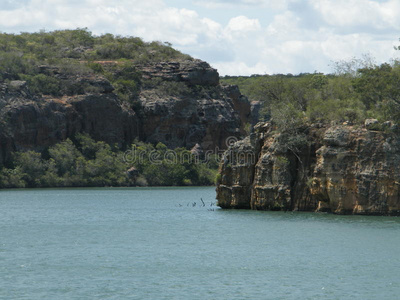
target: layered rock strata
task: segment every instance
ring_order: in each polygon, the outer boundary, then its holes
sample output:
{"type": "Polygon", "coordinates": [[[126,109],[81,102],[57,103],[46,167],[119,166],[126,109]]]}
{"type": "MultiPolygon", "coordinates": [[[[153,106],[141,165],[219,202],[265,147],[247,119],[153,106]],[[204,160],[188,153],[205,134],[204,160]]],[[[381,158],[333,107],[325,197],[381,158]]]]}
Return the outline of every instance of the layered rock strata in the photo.
{"type": "Polygon", "coordinates": [[[270,210],[331,212],[341,214],[392,215],[400,215],[400,134],[395,126],[375,130],[344,125],[323,128],[311,127],[304,129],[300,134],[307,138],[302,146],[292,147],[288,144],[283,143],[280,134],[273,131],[270,123],[259,123],[250,137],[236,143],[226,151],[220,169],[220,174],[217,190],[218,205],[223,208],[240,208],[260,210],[270,210]]]}
{"type": "Polygon", "coordinates": [[[171,95],[165,94],[154,88],[143,89],[139,96],[140,101],[143,107],[143,136],[144,140],[152,143],[161,142],[171,148],[182,147],[191,148],[198,143],[204,150],[215,151],[227,148],[227,140],[233,137],[238,138],[245,134],[244,125],[249,122],[251,118],[250,103],[246,97],[240,94],[238,87],[229,85],[223,86],[219,84],[219,76],[218,71],[210,67],[208,63],[198,60],[181,62],[170,62],[140,66],[137,67],[143,73],[143,78],[148,80],[161,79],[167,87],[169,82],[181,84],[178,88],[187,87],[184,92],[171,95]]]}
{"type": "Polygon", "coordinates": [[[181,94],[174,91],[160,93],[158,87],[142,88],[137,96],[140,106],[135,109],[118,97],[111,82],[103,76],[89,73],[70,75],[55,67],[39,66],[40,73],[67,82],[76,89],[73,95],[63,94],[59,96],[39,95],[32,92],[25,81],[0,82],[0,165],[11,159],[12,152],[29,150],[42,151],[48,147],[68,138],[72,138],[78,133],[87,133],[95,139],[122,146],[128,145],[136,139],[153,143],[162,142],[171,148],[184,147],[189,149],[198,144],[205,150],[226,149],[226,140],[232,137],[239,138],[244,132],[244,124],[250,120],[250,104],[246,98],[242,96],[236,86],[220,86],[218,72],[205,62],[198,60],[149,64],[136,67],[143,81],[157,78],[161,84],[172,82],[185,89],[185,93],[181,94]]]}

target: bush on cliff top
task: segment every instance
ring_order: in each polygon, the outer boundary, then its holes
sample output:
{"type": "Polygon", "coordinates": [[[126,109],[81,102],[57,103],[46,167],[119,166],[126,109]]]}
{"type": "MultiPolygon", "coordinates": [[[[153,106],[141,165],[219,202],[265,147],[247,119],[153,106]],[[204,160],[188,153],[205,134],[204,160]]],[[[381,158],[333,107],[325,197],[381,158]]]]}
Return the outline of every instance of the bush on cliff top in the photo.
{"type": "Polygon", "coordinates": [[[243,77],[233,77],[227,76],[221,79],[221,83],[236,84],[240,87],[242,93],[248,96],[250,100],[261,101],[262,105],[260,120],[267,120],[271,119],[278,123],[286,123],[286,117],[282,118],[282,107],[287,106],[295,109],[294,115],[301,114],[307,117],[307,121],[329,124],[333,122],[338,123],[347,122],[355,124],[362,124],[366,118],[376,118],[382,121],[390,120],[400,122],[400,61],[395,61],[391,64],[374,65],[370,60],[353,60],[349,62],[340,62],[336,64],[335,74],[324,75],[320,73],[292,75],[281,75],[283,74],[243,77]]]}
{"type": "Polygon", "coordinates": [[[57,96],[66,94],[71,95],[81,94],[93,90],[83,84],[71,81],[65,75],[78,77],[85,74],[98,73],[105,75],[117,87],[116,91],[123,101],[133,102],[141,86],[140,80],[141,76],[135,69],[134,64],[175,60],[187,60],[193,58],[172,48],[170,43],[152,42],[145,42],[137,37],[125,37],[106,34],[99,36],[94,36],[88,29],[79,29],[72,30],[59,30],[50,32],[42,31],[35,33],[28,33],[14,34],[0,33],[0,81],[7,80],[26,80],[34,93],[57,96]],[[40,66],[52,66],[57,69],[56,73],[49,72],[40,66]]]}
{"type": "Polygon", "coordinates": [[[74,30],[58,30],[50,32],[42,31],[35,33],[28,33],[14,34],[0,33],[0,54],[14,54],[22,58],[27,61],[42,61],[66,58],[70,58],[84,60],[117,60],[122,58],[135,60],[137,62],[164,61],[179,59],[190,59],[190,56],[183,54],[177,50],[173,49],[169,43],[153,42],[148,43],[137,37],[121,36],[109,34],[104,34],[99,36],[95,36],[85,28],[79,28],[74,30]]]}

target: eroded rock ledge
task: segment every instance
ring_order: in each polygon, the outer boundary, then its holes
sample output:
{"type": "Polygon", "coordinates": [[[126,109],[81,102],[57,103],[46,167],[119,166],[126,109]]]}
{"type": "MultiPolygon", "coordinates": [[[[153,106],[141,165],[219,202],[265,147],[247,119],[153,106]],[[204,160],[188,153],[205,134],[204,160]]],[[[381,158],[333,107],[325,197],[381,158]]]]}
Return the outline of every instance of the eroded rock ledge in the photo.
{"type": "MultiPolygon", "coordinates": [[[[102,75],[97,75],[92,73],[72,74],[64,72],[57,67],[47,66],[39,66],[40,73],[64,81],[77,90],[72,94],[60,92],[60,96],[41,95],[33,93],[25,81],[0,82],[0,166],[12,159],[12,152],[19,151],[34,150],[40,152],[55,144],[68,138],[73,138],[78,133],[86,133],[96,140],[100,140],[123,147],[128,146],[136,139],[154,144],[161,142],[171,148],[182,147],[189,149],[198,144],[205,150],[226,149],[227,141],[230,137],[238,138],[244,134],[244,125],[250,121],[250,103],[239,91],[236,86],[223,86],[219,84],[219,73],[206,62],[199,60],[190,60],[186,61],[154,63],[135,67],[140,72],[142,81],[158,79],[159,84],[169,85],[169,90],[162,92],[156,86],[148,88],[142,87],[138,94],[135,107],[119,98],[111,82],[102,75]],[[178,93],[175,88],[183,88],[185,93],[178,93]]],[[[110,61],[110,65],[119,63],[110,61]]]]}
{"type": "Polygon", "coordinates": [[[319,128],[315,125],[304,129],[302,133],[307,137],[308,143],[294,151],[281,142],[280,135],[274,131],[270,123],[258,123],[252,136],[234,144],[225,154],[220,167],[220,175],[217,186],[218,205],[223,208],[236,208],[260,210],[280,210],[330,212],[339,214],[400,215],[400,133],[396,127],[388,124],[378,130],[374,130],[369,126],[359,127],[344,125],[319,128]]]}

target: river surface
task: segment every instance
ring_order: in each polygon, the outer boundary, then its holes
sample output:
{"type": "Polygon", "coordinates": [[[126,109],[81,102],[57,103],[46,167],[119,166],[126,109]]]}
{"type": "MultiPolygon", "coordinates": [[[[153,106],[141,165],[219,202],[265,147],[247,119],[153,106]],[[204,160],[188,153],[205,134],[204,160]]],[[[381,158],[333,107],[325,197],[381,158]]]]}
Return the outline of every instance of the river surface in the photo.
{"type": "Polygon", "coordinates": [[[327,214],[301,213],[265,212],[237,210],[223,210],[215,207],[215,188],[190,188],[134,188],[4,190],[0,192],[0,299],[185,299],[356,299],[400,299],[400,218],[391,217],[341,216],[327,214]]]}

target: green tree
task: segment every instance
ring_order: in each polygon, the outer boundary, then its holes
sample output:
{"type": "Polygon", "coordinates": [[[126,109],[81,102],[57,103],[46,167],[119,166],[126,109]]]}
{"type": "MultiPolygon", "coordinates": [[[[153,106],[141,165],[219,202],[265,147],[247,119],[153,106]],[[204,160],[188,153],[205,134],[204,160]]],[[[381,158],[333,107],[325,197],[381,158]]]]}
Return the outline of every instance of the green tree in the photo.
{"type": "Polygon", "coordinates": [[[24,174],[21,168],[22,167],[17,167],[13,169],[11,169],[3,168],[0,172],[0,188],[22,188],[26,187],[26,183],[24,179],[25,176],[26,178],[26,174],[24,174]]]}
{"type": "Polygon", "coordinates": [[[64,176],[68,172],[69,175],[76,173],[76,163],[77,159],[81,156],[81,154],[72,142],[71,140],[67,139],[67,140],[49,148],[49,155],[53,160],[59,176],[64,176]]]}
{"type": "Polygon", "coordinates": [[[14,163],[17,168],[19,168],[19,174],[23,174],[22,179],[26,182],[28,187],[41,187],[41,177],[45,172],[47,168],[46,162],[41,158],[41,154],[34,151],[28,151],[26,152],[22,152],[14,154],[14,163]]]}
{"type": "Polygon", "coordinates": [[[46,95],[51,95],[56,96],[60,95],[60,91],[61,83],[59,79],[43,74],[36,74],[38,75],[30,76],[23,76],[23,79],[27,80],[31,90],[36,93],[46,95]]]}
{"type": "Polygon", "coordinates": [[[371,68],[359,69],[360,76],[353,81],[353,85],[356,91],[361,95],[361,99],[365,104],[369,108],[373,107],[376,103],[381,102],[385,99],[390,99],[400,104],[400,88],[399,84],[400,80],[400,70],[396,69],[395,70],[388,64],[387,63],[371,68]]]}

